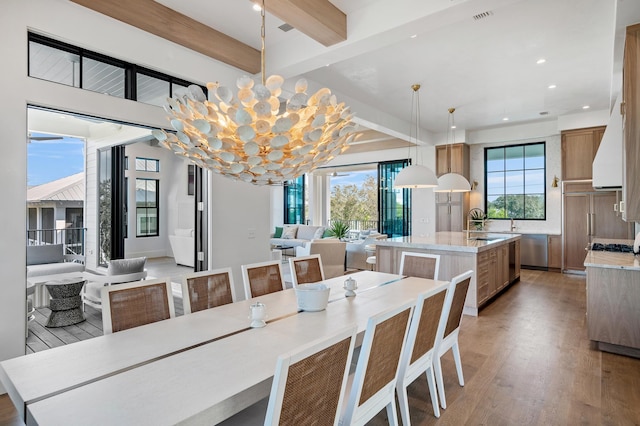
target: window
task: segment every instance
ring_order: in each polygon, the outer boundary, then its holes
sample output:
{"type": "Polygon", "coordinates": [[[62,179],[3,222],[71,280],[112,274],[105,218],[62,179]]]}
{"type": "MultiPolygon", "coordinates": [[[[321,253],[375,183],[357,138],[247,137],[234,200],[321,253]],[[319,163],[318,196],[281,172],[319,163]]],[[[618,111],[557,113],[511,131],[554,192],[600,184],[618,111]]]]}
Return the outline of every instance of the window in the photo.
{"type": "Polygon", "coordinates": [[[383,162],[379,163],[378,168],[379,202],[380,232],[391,237],[403,236],[407,236],[411,234],[411,194],[410,189],[400,189],[394,188],[393,184],[399,172],[405,167],[409,165],[409,160],[396,160],[398,161],[383,162]]]}
{"type": "Polygon", "coordinates": [[[546,214],[545,142],[491,148],[485,148],[485,202],[488,218],[493,219],[545,220],[546,214]]]}
{"type": "Polygon", "coordinates": [[[303,175],[294,180],[286,182],[284,186],[284,224],[305,224],[305,175],[303,175]]]}
{"type": "Polygon", "coordinates": [[[135,168],[136,171],[159,172],[159,160],[155,159],[151,159],[143,158],[136,157],[135,168]]]}
{"type": "MultiPolygon", "coordinates": [[[[184,92],[187,87],[193,83],[114,58],[104,55],[33,33],[29,33],[28,38],[29,59],[28,68],[28,76],[106,94],[112,96],[124,98],[159,106],[164,105],[166,98],[180,90],[184,92]]],[[[206,95],[207,91],[206,86],[201,86],[206,95]]]]}
{"type": "Polygon", "coordinates": [[[159,180],[136,178],[136,214],[137,230],[136,237],[159,236],[158,230],[159,192],[159,180]]]}

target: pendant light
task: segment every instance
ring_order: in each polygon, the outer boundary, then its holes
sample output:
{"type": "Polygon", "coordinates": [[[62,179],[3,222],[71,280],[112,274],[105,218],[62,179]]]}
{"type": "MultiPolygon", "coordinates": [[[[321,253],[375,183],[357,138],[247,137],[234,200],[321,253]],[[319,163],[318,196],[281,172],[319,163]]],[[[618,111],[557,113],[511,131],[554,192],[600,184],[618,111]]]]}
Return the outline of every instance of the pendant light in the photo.
{"type": "MultiPolygon", "coordinates": [[[[463,176],[457,173],[450,172],[443,175],[438,178],[438,187],[434,189],[434,192],[467,192],[471,191],[471,186],[468,180],[463,176]]],[[[446,145],[449,152],[455,140],[455,124],[453,114],[455,112],[455,108],[449,108],[449,114],[447,134],[447,140],[449,140],[449,133],[452,133],[451,143],[446,145]]]]}
{"type": "MultiPolygon", "coordinates": [[[[415,111],[415,130],[416,164],[405,167],[399,172],[394,181],[393,188],[432,188],[438,186],[438,180],[434,172],[430,169],[424,166],[418,165],[418,150],[417,146],[419,126],[420,109],[419,102],[419,90],[421,86],[418,83],[411,86],[413,91],[412,96],[412,123],[415,111]]],[[[410,131],[410,140],[412,135],[410,131]]]]}
{"type": "Polygon", "coordinates": [[[236,80],[237,95],[228,87],[213,83],[208,84],[209,100],[198,85],[189,86],[186,94],[167,99],[166,110],[175,133],[156,130],[152,132],[162,146],[171,150],[177,155],[185,157],[197,165],[234,180],[260,185],[280,185],[311,171],[343,153],[355,136],[355,127],[349,107],[338,101],[328,88],[323,88],[312,94],[307,94],[308,85],[305,79],[300,79],[295,86],[295,94],[285,102],[280,99],[284,78],[277,75],[265,76],[265,9],[263,0],[261,11],[261,81],[255,82],[250,76],[241,76],[236,80]]]}

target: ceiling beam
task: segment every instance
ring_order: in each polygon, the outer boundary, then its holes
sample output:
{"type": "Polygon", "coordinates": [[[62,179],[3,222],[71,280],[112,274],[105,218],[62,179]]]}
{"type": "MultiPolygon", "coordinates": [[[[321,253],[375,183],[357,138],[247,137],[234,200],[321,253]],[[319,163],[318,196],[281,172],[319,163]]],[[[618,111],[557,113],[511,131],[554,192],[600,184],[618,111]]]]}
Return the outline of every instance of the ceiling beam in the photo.
{"type": "Polygon", "coordinates": [[[152,0],[70,0],[73,2],[168,40],[240,69],[252,74],[259,74],[261,65],[260,51],[249,46],[193,19],[152,0]]]}
{"type": "MultiPolygon", "coordinates": [[[[347,40],[347,16],[328,0],[265,0],[265,7],[267,11],[325,46],[330,46],[343,41],[347,40]]],[[[262,5],[262,0],[251,0],[257,4],[262,5]]]]}

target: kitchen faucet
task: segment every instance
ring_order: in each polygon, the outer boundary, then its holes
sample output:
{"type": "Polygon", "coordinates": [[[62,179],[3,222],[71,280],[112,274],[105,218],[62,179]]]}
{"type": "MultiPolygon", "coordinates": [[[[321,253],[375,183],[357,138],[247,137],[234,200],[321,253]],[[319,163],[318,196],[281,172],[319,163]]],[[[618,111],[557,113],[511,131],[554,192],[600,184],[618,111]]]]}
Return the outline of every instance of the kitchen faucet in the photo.
{"type": "Polygon", "coordinates": [[[516,226],[514,222],[514,220],[512,217],[510,220],[510,229],[512,232],[516,230],[516,226]]]}

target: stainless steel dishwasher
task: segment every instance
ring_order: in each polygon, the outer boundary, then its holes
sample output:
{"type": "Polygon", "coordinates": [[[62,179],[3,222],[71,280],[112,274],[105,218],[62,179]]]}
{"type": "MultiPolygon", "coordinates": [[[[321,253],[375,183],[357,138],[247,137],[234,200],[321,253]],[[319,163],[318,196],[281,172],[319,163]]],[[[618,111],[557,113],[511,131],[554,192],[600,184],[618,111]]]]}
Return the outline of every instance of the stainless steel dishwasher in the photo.
{"type": "Polygon", "coordinates": [[[521,234],[521,267],[531,269],[541,269],[546,270],[548,267],[548,256],[547,249],[548,251],[547,234],[521,234]]]}

